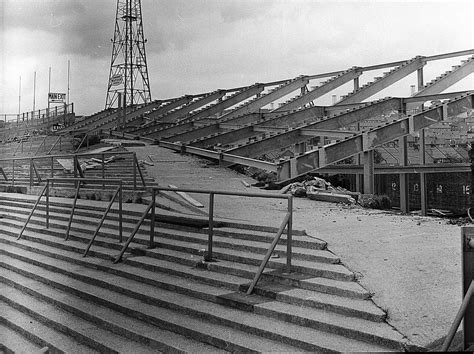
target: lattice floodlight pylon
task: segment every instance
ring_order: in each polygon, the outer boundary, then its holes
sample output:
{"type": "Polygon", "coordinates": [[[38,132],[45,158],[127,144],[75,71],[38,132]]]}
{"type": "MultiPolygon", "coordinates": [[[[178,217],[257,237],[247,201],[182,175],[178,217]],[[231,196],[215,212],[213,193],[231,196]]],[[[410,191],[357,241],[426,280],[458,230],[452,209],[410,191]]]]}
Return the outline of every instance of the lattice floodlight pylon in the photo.
{"type": "Polygon", "coordinates": [[[112,54],[105,108],[110,108],[118,105],[118,98],[121,93],[122,97],[122,105],[129,106],[141,103],[147,103],[151,101],[151,97],[145,49],[146,40],[144,38],[141,5],[141,0],[117,0],[117,5],[113,43],[112,54]]]}

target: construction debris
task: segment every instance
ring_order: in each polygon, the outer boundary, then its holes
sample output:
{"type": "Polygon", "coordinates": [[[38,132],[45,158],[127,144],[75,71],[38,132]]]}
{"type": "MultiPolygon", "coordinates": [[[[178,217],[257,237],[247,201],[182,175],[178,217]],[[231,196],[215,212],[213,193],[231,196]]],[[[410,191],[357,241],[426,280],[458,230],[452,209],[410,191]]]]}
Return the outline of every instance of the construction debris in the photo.
{"type": "Polygon", "coordinates": [[[290,193],[296,197],[307,197],[313,200],[316,200],[349,204],[355,204],[359,194],[352,192],[340,187],[334,187],[328,182],[322,178],[314,177],[312,179],[302,182],[296,182],[288,185],[281,189],[282,194],[290,193]]]}
{"type": "MultiPolygon", "coordinates": [[[[204,206],[204,205],[190,196],[184,192],[176,191],[175,193],[182,197],[185,200],[192,205],[199,208],[203,208],[204,206]]],[[[170,188],[177,189],[179,188],[174,185],[170,184],[169,187],[170,188]]]]}

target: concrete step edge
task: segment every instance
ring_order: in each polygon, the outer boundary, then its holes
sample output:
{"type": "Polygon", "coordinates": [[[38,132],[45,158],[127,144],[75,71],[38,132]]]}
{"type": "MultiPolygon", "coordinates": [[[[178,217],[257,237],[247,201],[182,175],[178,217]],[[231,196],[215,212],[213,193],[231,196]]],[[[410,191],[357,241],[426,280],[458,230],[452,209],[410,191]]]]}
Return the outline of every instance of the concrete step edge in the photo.
{"type": "MultiPolygon", "coordinates": [[[[304,300],[289,294],[283,295],[285,293],[270,293],[271,285],[267,286],[262,282],[255,288],[255,293],[271,299],[275,299],[290,304],[296,304],[300,306],[307,306],[311,308],[322,308],[326,310],[354,317],[358,316],[369,320],[382,321],[384,315],[365,307],[366,311],[357,303],[365,300],[355,300],[348,298],[343,299],[339,302],[323,301],[317,302],[307,298],[311,295],[316,296],[319,294],[308,294],[304,300]],[[343,301],[347,304],[342,305],[343,301]]],[[[181,279],[172,275],[164,274],[165,277],[171,278],[167,282],[159,281],[153,281],[142,276],[126,273],[122,270],[118,272],[114,272],[112,267],[106,267],[102,266],[100,271],[105,271],[118,276],[125,277],[135,281],[139,281],[149,285],[157,286],[166,290],[173,291],[186,295],[188,295],[208,301],[215,301],[215,295],[211,295],[217,287],[201,282],[195,285],[187,281],[180,285],[181,279]],[[208,290],[202,289],[204,285],[209,287],[208,290]]],[[[52,260],[40,260],[49,257],[36,254],[30,251],[22,251],[22,254],[26,252],[28,257],[8,249],[8,246],[4,246],[4,250],[0,250],[0,254],[5,254],[10,257],[41,267],[48,269],[53,268],[55,272],[67,274],[71,276],[65,269],[69,263],[55,258],[52,260]],[[64,267],[53,265],[50,262],[58,263],[62,263],[64,267]]],[[[241,286],[249,283],[245,282],[234,288],[227,291],[235,291],[239,289],[245,289],[241,286]]]]}
{"type": "MultiPolygon", "coordinates": [[[[156,305],[146,304],[138,300],[127,298],[130,300],[125,301],[120,299],[127,296],[116,293],[111,299],[107,298],[103,293],[109,293],[109,290],[101,289],[102,293],[99,297],[97,294],[85,292],[78,287],[74,289],[66,284],[62,289],[57,288],[64,292],[65,288],[69,288],[68,294],[71,290],[73,295],[81,297],[83,300],[95,303],[128,316],[162,328],[171,330],[192,338],[203,341],[222,349],[226,349],[232,351],[254,351],[258,348],[260,344],[256,344],[259,339],[253,334],[244,333],[239,329],[228,327],[221,331],[222,325],[206,321],[204,322],[202,318],[196,318],[187,314],[182,314],[177,317],[174,309],[162,308],[157,308],[156,305]],[[134,303],[133,308],[130,302],[134,303]],[[155,315],[158,311],[159,316],[155,315]]],[[[289,350],[289,346],[282,343],[280,348],[285,348],[285,352],[289,350]]],[[[19,287],[27,288],[27,284],[23,285],[18,284],[19,287]]],[[[37,292],[38,297],[42,294],[37,292]]],[[[267,341],[275,341],[271,339],[267,341]]]]}

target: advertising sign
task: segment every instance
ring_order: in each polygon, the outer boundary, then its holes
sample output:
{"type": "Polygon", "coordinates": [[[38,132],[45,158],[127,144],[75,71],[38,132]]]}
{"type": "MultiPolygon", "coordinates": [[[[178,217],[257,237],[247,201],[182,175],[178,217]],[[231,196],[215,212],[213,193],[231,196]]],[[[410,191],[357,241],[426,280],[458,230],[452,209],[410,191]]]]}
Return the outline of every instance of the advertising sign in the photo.
{"type": "Polygon", "coordinates": [[[114,74],[110,79],[110,85],[113,86],[117,86],[121,84],[122,82],[122,75],[120,74],[114,74]]]}

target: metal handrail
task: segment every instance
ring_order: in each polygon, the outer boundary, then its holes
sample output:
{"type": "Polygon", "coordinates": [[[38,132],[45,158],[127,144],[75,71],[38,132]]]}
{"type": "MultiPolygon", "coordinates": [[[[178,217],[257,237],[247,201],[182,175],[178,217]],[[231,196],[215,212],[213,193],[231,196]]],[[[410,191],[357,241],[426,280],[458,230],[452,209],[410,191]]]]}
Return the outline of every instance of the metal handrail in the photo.
{"type": "Polygon", "coordinates": [[[46,194],[46,227],[49,228],[49,194],[50,182],[51,186],[56,182],[69,182],[74,181],[77,185],[76,192],[72,207],[71,213],[66,231],[65,240],[66,242],[68,240],[70,228],[72,223],[73,215],[77,201],[79,192],[81,185],[88,183],[118,185],[118,186],[110,202],[103,215],[91,240],[84,253],[84,256],[86,256],[107,215],[110,211],[114,201],[118,194],[119,198],[118,207],[119,205],[119,242],[122,242],[123,227],[122,226],[123,214],[122,203],[123,205],[122,188],[123,182],[119,179],[70,178],[48,178],[42,191],[28,217],[17,239],[21,238],[24,231],[39,203],[43,195],[46,194]]]}
{"type": "MultiPolygon", "coordinates": [[[[261,276],[276,246],[282,235],[284,230],[288,224],[291,218],[291,214],[292,213],[288,212],[280,226],[280,227],[271,244],[262,262],[259,267],[255,276],[246,293],[249,295],[252,293],[254,288],[261,276]]],[[[290,266],[291,268],[291,263],[290,266]]]]}
{"type": "Polygon", "coordinates": [[[75,209],[81,185],[81,183],[78,183],[76,189],[75,195],[72,206],[67,228],[66,233],[64,240],[67,241],[69,237],[69,233],[72,222],[75,209]]]}
{"type": "Polygon", "coordinates": [[[147,216],[150,210],[150,209],[154,210],[155,203],[153,199],[148,205],[141,217],[139,221],[135,226],[135,227],[119,254],[115,259],[113,262],[115,264],[119,262],[122,258],[123,255],[131,242],[138,231],[143,222],[147,216]]]}
{"type": "Polygon", "coordinates": [[[46,191],[47,205],[46,203],[47,217],[47,227],[49,227],[49,194],[47,190],[48,190],[49,186],[49,181],[48,181],[42,190],[37,200],[34,205],[34,206],[29,215],[22,228],[18,237],[17,236],[17,240],[21,239],[22,235],[35,211],[43,195],[46,191]]]}
{"type": "MultiPolygon", "coordinates": [[[[72,158],[74,167],[75,167],[74,178],[81,177],[86,178],[78,163],[78,158],[85,157],[101,156],[104,161],[106,156],[132,156],[133,172],[133,185],[135,190],[137,187],[137,169],[142,186],[146,188],[146,182],[135,152],[125,151],[118,152],[90,152],[75,154],[42,155],[41,156],[25,157],[20,157],[0,158],[0,163],[12,162],[12,185],[15,185],[15,162],[20,161],[28,161],[32,162],[43,159],[51,159],[51,169],[50,178],[54,178],[54,159],[63,158],[72,158]]],[[[35,166],[33,169],[34,170],[39,181],[41,182],[41,178],[35,166]]],[[[102,163],[102,176],[105,177],[105,163],[102,163]]],[[[30,171],[30,187],[32,184],[31,170],[30,171]]]]}
{"type": "Polygon", "coordinates": [[[8,178],[5,172],[1,166],[0,168],[0,172],[3,176],[6,182],[7,180],[8,182],[8,178]]]}
{"type": "Polygon", "coordinates": [[[287,272],[291,272],[292,250],[292,226],[293,202],[292,195],[278,195],[267,193],[245,193],[229,191],[201,190],[197,189],[183,188],[151,187],[152,197],[151,201],[123,247],[113,263],[118,263],[122,258],[126,250],[151,210],[150,237],[149,244],[149,248],[154,248],[154,227],[156,215],[155,208],[156,202],[155,200],[157,192],[164,191],[183,192],[205,194],[209,194],[209,212],[208,235],[208,248],[205,257],[205,261],[213,261],[213,249],[214,207],[215,195],[237,196],[246,197],[254,197],[276,199],[284,199],[288,200],[288,211],[263,260],[247,292],[249,294],[252,292],[268,262],[268,261],[284,231],[287,227],[287,263],[286,261],[287,272]]]}
{"type": "Polygon", "coordinates": [[[89,243],[84,252],[83,257],[86,257],[88,252],[92,245],[100,229],[116,198],[118,194],[119,196],[119,241],[121,244],[122,240],[122,181],[120,181],[120,185],[117,188],[106,209],[93,235],[89,243]]]}
{"type": "Polygon", "coordinates": [[[467,309],[470,301],[474,293],[474,281],[471,281],[469,288],[465,295],[459,310],[451,327],[441,349],[441,352],[446,352],[451,344],[451,343],[460,324],[463,319],[467,309]]]}

